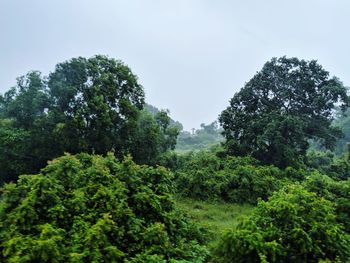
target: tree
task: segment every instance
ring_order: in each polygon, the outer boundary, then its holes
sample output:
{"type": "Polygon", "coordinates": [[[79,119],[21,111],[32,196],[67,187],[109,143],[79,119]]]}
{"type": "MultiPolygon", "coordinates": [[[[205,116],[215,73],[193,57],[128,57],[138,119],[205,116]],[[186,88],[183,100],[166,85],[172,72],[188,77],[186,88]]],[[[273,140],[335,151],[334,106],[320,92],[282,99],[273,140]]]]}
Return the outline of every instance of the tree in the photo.
{"type": "Polygon", "coordinates": [[[4,98],[1,104],[3,105],[2,109],[3,113],[6,117],[11,118],[15,121],[14,126],[26,129],[32,128],[37,120],[45,116],[50,104],[49,96],[45,81],[42,77],[40,72],[36,71],[30,71],[27,75],[17,78],[17,85],[5,94],[4,98]]]}
{"type": "Polygon", "coordinates": [[[168,114],[169,114],[169,110],[161,110],[155,115],[155,119],[162,132],[163,135],[160,142],[161,152],[165,152],[168,150],[174,150],[179,132],[179,127],[175,125],[171,125],[171,119],[168,114]]]}
{"type": "Polygon", "coordinates": [[[15,179],[20,174],[27,172],[33,165],[32,161],[31,150],[28,146],[30,145],[30,134],[25,130],[13,127],[13,121],[9,119],[0,119],[0,186],[5,182],[15,179]]]}
{"type": "MultiPolygon", "coordinates": [[[[145,102],[144,109],[147,111],[153,116],[155,117],[159,112],[164,111],[168,114],[169,114],[169,110],[161,110],[154,106],[146,103],[145,102]]],[[[170,126],[173,127],[177,127],[177,129],[181,131],[183,130],[183,126],[180,122],[176,121],[171,118],[170,119],[170,126]]]]}
{"type": "Polygon", "coordinates": [[[294,164],[298,160],[303,159],[309,146],[308,140],[312,139],[317,140],[325,147],[331,149],[342,132],[337,128],[331,126],[336,105],[343,109],[350,103],[346,89],[336,77],[329,77],[329,73],[322,68],[315,60],[309,61],[283,57],[281,58],[274,58],[263,66],[262,70],[255,75],[230,101],[230,106],[221,113],[219,120],[224,130],[223,134],[227,140],[226,146],[229,152],[233,154],[243,155],[250,154],[254,157],[266,163],[271,163],[283,167],[294,164]]]}
{"type": "Polygon", "coordinates": [[[153,117],[155,123],[159,128],[158,145],[154,145],[159,148],[159,153],[164,153],[170,150],[174,150],[177,142],[177,138],[179,133],[182,129],[182,124],[170,118],[169,114],[169,110],[165,109],[160,110],[152,105],[146,104],[145,109],[144,115],[147,113],[153,117]]]}
{"type": "Polygon", "coordinates": [[[137,126],[133,133],[133,142],[132,146],[130,150],[132,156],[137,163],[155,165],[159,157],[164,151],[168,150],[169,147],[163,147],[166,140],[166,136],[167,129],[163,129],[158,124],[156,120],[146,109],[140,112],[137,122],[137,126]]]}
{"type": "Polygon", "coordinates": [[[24,76],[17,78],[17,85],[4,94],[0,100],[0,168],[0,182],[16,179],[19,174],[36,172],[46,164],[47,160],[57,156],[63,153],[59,146],[59,138],[56,139],[53,130],[54,126],[49,121],[49,109],[52,105],[45,80],[38,71],[32,71],[24,76]]]}
{"type": "Polygon", "coordinates": [[[61,121],[59,128],[62,137],[68,138],[64,150],[75,153],[81,151],[101,153],[105,153],[111,150],[115,150],[118,154],[122,155],[126,153],[132,142],[130,137],[131,131],[135,128],[139,110],[142,109],[144,102],[144,92],[142,86],[137,82],[137,78],[126,65],[119,61],[103,56],[100,55],[87,59],[80,57],[57,65],[55,71],[49,75],[48,85],[54,104],[52,109],[56,119],[61,121]]]}
{"type": "Polygon", "coordinates": [[[113,151],[120,158],[131,153],[139,163],[155,164],[159,155],[175,147],[178,129],[169,125],[170,119],[166,111],[159,112],[155,117],[149,116],[145,117],[142,111],[144,104],[144,92],[136,77],[127,66],[120,61],[99,55],[88,59],[80,57],[56,65],[55,71],[47,77],[43,77],[39,71],[33,71],[17,79],[17,85],[0,97],[0,169],[0,182],[4,181],[15,180],[19,174],[37,173],[48,161],[61,155],[65,152],[76,153],[83,152],[105,154],[109,151],[113,151]]]}
{"type": "Polygon", "coordinates": [[[65,152],[76,153],[83,152],[104,154],[111,150],[120,158],[130,153],[138,163],[155,165],[161,153],[174,149],[179,131],[179,126],[168,115],[168,111],[157,111],[156,116],[149,115],[142,111],[144,104],[144,92],[136,77],[127,66],[120,61],[103,56],[98,55],[87,59],[81,57],[57,64],[55,70],[47,77],[43,77],[39,71],[33,71],[17,79],[17,85],[0,97],[0,154],[1,181],[15,180],[20,173],[35,173],[45,166],[46,162],[61,155],[65,152]]]}
{"type": "Polygon", "coordinates": [[[341,155],[345,153],[349,154],[349,148],[348,144],[350,141],[350,110],[349,108],[344,112],[339,111],[339,113],[337,117],[334,121],[334,125],[339,127],[342,131],[344,135],[344,136],[339,139],[336,144],[336,147],[334,151],[337,155],[341,155]]]}

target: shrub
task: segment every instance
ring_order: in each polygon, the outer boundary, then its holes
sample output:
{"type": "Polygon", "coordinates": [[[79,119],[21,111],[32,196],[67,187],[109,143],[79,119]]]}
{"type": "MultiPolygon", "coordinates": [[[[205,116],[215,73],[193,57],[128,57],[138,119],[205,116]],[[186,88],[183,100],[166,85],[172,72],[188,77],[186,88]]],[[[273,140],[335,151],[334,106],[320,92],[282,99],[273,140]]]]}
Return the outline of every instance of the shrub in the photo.
{"type": "Polygon", "coordinates": [[[350,236],[344,231],[343,226],[336,221],[336,215],[333,203],[323,198],[319,198],[316,194],[306,190],[300,185],[296,184],[285,187],[281,190],[275,193],[267,202],[261,200],[251,216],[240,224],[237,228],[226,233],[222,238],[216,247],[214,253],[217,262],[317,262],[320,260],[339,260],[344,263],[350,260],[350,236]]]}
{"type": "Polygon", "coordinates": [[[239,203],[248,203],[255,204],[259,198],[266,200],[272,193],[280,188],[282,184],[281,177],[282,172],[278,168],[271,166],[260,166],[247,165],[243,166],[238,166],[233,169],[225,169],[222,173],[227,179],[227,183],[222,187],[222,191],[221,195],[225,201],[239,203]]]}
{"type": "Polygon", "coordinates": [[[344,181],[338,181],[317,172],[315,172],[307,177],[304,183],[306,189],[310,191],[314,192],[320,197],[322,197],[332,201],[334,205],[337,216],[337,221],[345,226],[345,230],[350,234],[350,180],[344,181]]]}
{"type": "Polygon", "coordinates": [[[335,156],[333,152],[324,152],[310,151],[307,156],[307,165],[311,168],[315,169],[323,173],[336,180],[347,180],[350,176],[350,163],[346,160],[344,156],[340,157],[335,156]]]}
{"type": "Polygon", "coordinates": [[[48,166],[42,170],[40,174],[21,176],[16,184],[12,183],[5,185],[1,191],[0,210],[0,254],[1,262],[142,262],[161,262],[167,260],[184,260],[201,262],[206,256],[206,250],[200,244],[202,237],[200,229],[186,218],[175,206],[170,194],[172,188],[169,173],[162,167],[155,168],[136,165],[129,157],[120,163],[111,154],[105,157],[80,154],[75,156],[67,155],[50,162],[48,166]]]}
{"type": "Polygon", "coordinates": [[[281,170],[273,166],[263,166],[259,165],[258,161],[250,157],[218,157],[214,154],[210,152],[201,152],[194,154],[190,154],[191,158],[183,158],[182,166],[175,173],[175,181],[178,193],[183,196],[203,200],[221,200],[229,202],[244,203],[248,203],[255,204],[259,198],[266,200],[272,193],[280,188],[285,177],[285,173],[281,170]]]}

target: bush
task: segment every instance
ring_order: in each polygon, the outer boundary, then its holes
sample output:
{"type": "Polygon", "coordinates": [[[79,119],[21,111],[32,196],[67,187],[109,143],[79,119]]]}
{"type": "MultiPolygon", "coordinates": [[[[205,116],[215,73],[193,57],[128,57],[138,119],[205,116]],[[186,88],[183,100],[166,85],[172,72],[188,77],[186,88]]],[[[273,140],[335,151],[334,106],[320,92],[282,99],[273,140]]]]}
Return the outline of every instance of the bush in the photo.
{"type": "Polygon", "coordinates": [[[344,156],[342,157],[337,157],[334,153],[330,152],[324,152],[310,151],[307,156],[307,164],[309,168],[315,169],[323,173],[336,180],[347,180],[350,176],[350,163],[346,160],[344,156]]]}
{"type": "Polygon", "coordinates": [[[272,193],[280,188],[282,184],[281,177],[282,172],[278,168],[271,166],[260,166],[246,165],[244,166],[238,166],[233,169],[225,169],[222,173],[227,178],[227,182],[222,189],[222,196],[225,201],[237,203],[246,203],[255,204],[259,198],[266,200],[272,193]]]}
{"type": "Polygon", "coordinates": [[[184,260],[200,262],[206,257],[206,250],[200,244],[202,240],[201,230],[187,219],[175,206],[170,194],[172,187],[168,171],[161,167],[155,168],[136,165],[129,157],[119,163],[112,154],[105,157],[80,154],[75,156],[66,155],[53,161],[37,175],[20,176],[17,183],[6,184],[1,191],[0,212],[0,256],[1,262],[142,262],[160,262],[168,260],[184,260]]]}
{"type": "Polygon", "coordinates": [[[350,180],[344,181],[340,181],[334,180],[327,176],[319,173],[315,171],[313,174],[307,177],[304,183],[306,189],[310,191],[314,192],[320,197],[322,197],[332,201],[334,205],[337,216],[337,221],[345,226],[345,230],[350,234],[350,180]]]}
{"type": "Polygon", "coordinates": [[[213,152],[203,152],[195,153],[191,153],[189,158],[183,157],[182,165],[175,173],[175,180],[178,192],[182,196],[203,200],[221,200],[229,202],[244,203],[248,203],[255,204],[259,198],[266,200],[272,193],[280,188],[283,183],[285,176],[285,172],[273,166],[262,166],[254,159],[250,157],[217,157],[213,152]]]}
{"type": "Polygon", "coordinates": [[[226,233],[222,238],[216,247],[214,253],[217,262],[319,262],[319,260],[339,260],[344,263],[350,261],[350,236],[344,231],[343,226],[336,221],[336,215],[333,203],[323,198],[319,198],[316,194],[306,190],[300,185],[296,184],[285,187],[281,190],[275,193],[267,202],[261,201],[250,217],[241,223],[237,228],[226,233]]]}

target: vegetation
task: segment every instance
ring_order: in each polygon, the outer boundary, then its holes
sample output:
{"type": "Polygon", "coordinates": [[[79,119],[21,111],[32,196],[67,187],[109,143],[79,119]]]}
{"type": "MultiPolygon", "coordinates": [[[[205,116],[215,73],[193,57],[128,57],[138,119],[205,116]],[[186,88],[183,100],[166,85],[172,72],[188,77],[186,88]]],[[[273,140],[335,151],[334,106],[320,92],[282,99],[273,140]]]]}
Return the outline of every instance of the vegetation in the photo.
{"type": "Polygon", "coordinates": [[[0,161],[0,172],[2,181],[15,180],[19,174],[37,172],[46,165],[47,161],[59,156],[65,152],[76,153],[84,152],[102,154],[112,151],[120,158],[131,153],[136,161],[140,163],[154,164],[156,158],[161,154],[175,147],[178,132],[175,128],[169,127],[169,118],[164,111],[156,115],[154,119],[141,111],[144,104],[144,92],[142,86],[137,82],[137,78],[126,65],[119,61],[103,56],[96,56],[88,59],[80,57],[58,64],[55,70],[46,78],[36,71],[30,72],[25,76],[19,78],[16,86],[0,97],[0,161]],[[138,147],[142,143],[144,147],[138,147]]]}
{"type": "Polygon", "coordinates": [[[224,231],[231,229],[237,226],[241,219],[250,214],[252,210],[253,206],[246,204],[238,204],[219,202],[211,202],[198,200],[194,200],[189,198],[181,198],[175,201],[178,207],[189,215],[192,220],[208,230],[207,236],[210,242],[210,246],[214,246],[220,238],[224,231]]]}
{"type": "Polygon", "coordinates": [[[217,121],[207,125],[206,126],[203,122],[200,129],[195,130],[193,134],[187,131],[183,131],[179,134],[177,142],[176,150],[179,152],[183,152],[203,150],[207,149],[218,144],[223,141],[223,136],[221,135],[222,129],[218,127],[217,121]]]}
{"type": "Polygon", "coordinates": [[[192,153],[185,155],[180,168],[176,170],[174,179],[177,186],[177,190],[182,196],[200,200],[216,200],[237,203],[246,203],[255,204],[259,198],[266,200],[271,195],[273,191],[277,190],[284,184],[289,181],[296,172],[291,168],[284,171],[272,166],[263,166],[255,159],[248,157],[234,157],[230,156],[220,157],[209,151],[207,152],[192,153]]]}
{"type": "Polygon", "coordinates": [[[178,127],[171,125],[170,121],[170,117],[168,116],[166,111],[161,111],[154,116],[145,110],[144,110],[139,113],[136,125],[132,142],[130,146],[129,152],[138,163],[154,165],[157,164],[164,154],[170,150],[174,150],[176,144],[176,140],[179,133],[178,127]],[[141,144],[144,147],[140,147],[141,144]]]}
{"type": "Polygon", "coordinates": [[[338,115],[340,115],[334,121],[334,126],[335,126],[339,127],[342,131],[343,135],[337,142],[334,151],[337,155],[341,155],[345,153],[349,153],[349,147],[348,143],[350,142],[350,110],[348,109],[344,112],[339,111],[338,115]]]}
{"type": "Polygon", "coordinates": [[[19,78],[16,86],[0,96],[0,213],[0,262],[7,262],[174,262],[350,262],[350,160],[347,146],[349,119],[342,111],[349,112],[347,90],[336,77],[332,77],[316,62],[283,57],[271,59],[231,100],[229,107],[222,112],[219,118],[222,128],[215,121],[191,133],[182,130],[182,125],[169,117],[169,112],[144,103],[144,90],[131,70],[120,61],[99,55],[91,58],[75,58],[57,65],[54,71],[46,77],[35,70],[19,78]],[[340,139],[341,131],[346,134],[340,139]]]}
{"type": "MultiPolygon", "coordinates": [[[[161,110],[154,106],[146,103],[144,106],[144,109],[149,112],[152,116],[155,116],[161,112],[167,112],[165,113],[169,114],[169,110],[161,110]]],[[[170,126],[175,127],[177,127],[179,131],[181,131],[183,130],[183,126],[180,122],[176,121],[171,118],[169,119],[170,123],[170,126]]]]}
{"type": "Polygon", "coordinates": [[[319,262],[319,260],[339,260],[344,263],[349,259],[350,253],[350,235],[344,231],[343,226],[337,222],[335,210],[331,202],[323,198],[318,198],[316,194],[308,191],[299,185],[291,185],[274,194],[267,202],[261,201],[248,219],[240,224],[235,230],[226,233],[217,247],[215,253],[217,262],[319,262]]]}
{"type": "MultiPolygon", "coordinates": [[[[207,149],[218,144],[224,140],[222,134],[222,128],[219,127],[217,120],[207,125],[203,123],[201,124],[199,129],[193,129],[192,132],[187,131],[183,130],[183,126],[181,123],[170,118],[169,121],[169,126],[173,128],[177,128],[179,132],[177,139],[176,146],[176,152],[181,153],[192,151],[198,151],[202,150],[207,149]]],[[[145,104],[145,110],[150,113],[154,117],[163,112],[169,114],[169,110],[160,110],[156,107],[149,104],[145,104]]]]}
{"type": "Polygon", "coordinates": [[[342,132],[338,128],[331,126],[335,107],[339,104],[343,110],[348,104],[349,100],[345,88],[337,78],[330,78],[328,73],[315,61],[309,62],[295,58],[282,57],[273,59],[265,64],[262,70],[255,75],[230,101],[230,106],[221,113],[219,120],[224,129],[224,134],[227,140],[226,144],[231,154],[238,155],[245,155],[249,154],[265,163],[273,164],[279,167],[285,167],[296,164],[304,159],[307,150],[309,146],[308,140],[313,139],[318,140],[322,146],[331,149],[342,132]]]}
{"type": "Polygon", "coordinates": [[[180,260],[200,262],[206,255],[206,249],[199,244],[201,240],[200,229],[191,223],[175,206],[171,194],[171,184],[169,174],[164,168],[154,168],[137,165],[129,158],[119,163],[111,153],[106,157],[81,154],[76,156],[66,155],[51,162],[38,175],[21,176],[17,183],[6,184],[2,192],[0,207],[0,249],[2,262],[149,262],[161,262],[165,260],[180,260]]]}
{"type": "Polygon", "coordinates": [[[348,158],[342,157],[337,157],[334,153],[330,152],[310,151],[307,156],[307,164],[309,168],[315,169],[323,173],[336,180],[347,180],[350,176],[350,164],[347,159],[348,158]]]}
{"type": "Polygon", "coordinates": [[[342,181],[337,181],[332,179],[325,175],[316,172],[307,177],[304,183],[306,189],[315,193],[316,193],[319,198],[324,198],[332,202],[336,212],[337,216],[337,221],[344,226],[346,232],[350,234],[350,220],[349,222],[350,214],[350,180],[342,181]]]}

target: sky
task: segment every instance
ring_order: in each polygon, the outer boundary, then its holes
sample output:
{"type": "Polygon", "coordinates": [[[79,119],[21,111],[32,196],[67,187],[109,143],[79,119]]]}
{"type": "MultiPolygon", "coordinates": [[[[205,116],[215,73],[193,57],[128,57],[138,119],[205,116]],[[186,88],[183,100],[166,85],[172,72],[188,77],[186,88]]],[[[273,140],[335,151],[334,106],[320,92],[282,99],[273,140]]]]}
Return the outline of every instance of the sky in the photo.
{"type": "Polygon", "coordinates": [[[308,60],[315,59],[332,75],[337,76],[346,86],[350,86],[349,64],[350,60],[350,36],[349,32],[350,20],[350,0],[247,0],[243,1],[231,0],[81,0],[0,0],[0,93],[4,93],[16,83],[16,78],[32,70],[39,70],[45,75],[53,71],[56,64],[77,56],[90,57],[99,53],[121,60],[128,65],[138,77],[145,90],[147,102],[161,109],[169,109],[172,118],[181,122],[186,130],[199,127],[202,122],[208,124],[217,119],[220,112],[228,106],[229,100],[237,92],[261,69],[264,63],[272,58],[281,56],[296,57],[308,60]]]}

